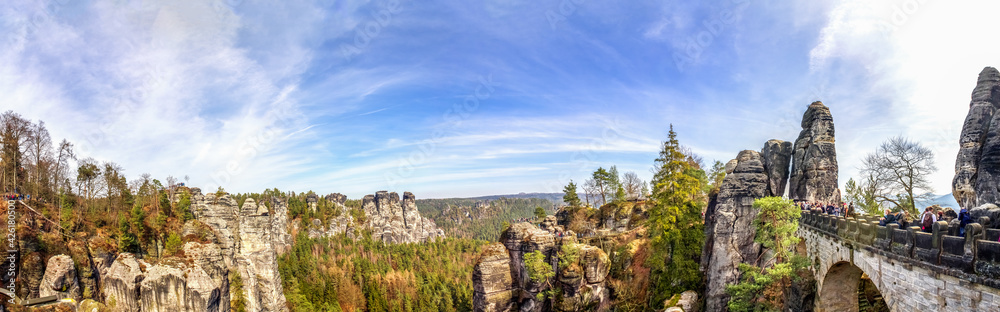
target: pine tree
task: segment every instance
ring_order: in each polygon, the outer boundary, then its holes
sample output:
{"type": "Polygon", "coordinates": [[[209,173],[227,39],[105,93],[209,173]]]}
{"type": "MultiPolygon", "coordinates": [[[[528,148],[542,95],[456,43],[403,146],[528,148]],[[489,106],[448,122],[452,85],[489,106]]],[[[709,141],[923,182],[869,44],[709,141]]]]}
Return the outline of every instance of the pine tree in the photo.
{"type": "Polygon", "coordinates": [[[564,187],[564,191],[565,195],[563,197],[563,201],[568,205],[572,207],[577,207],[581,206],[581,201],[576,191],[578,186],[571,180],[568,185],[564,187]]]}
{"type": "Polygon", "coordinates": [[[653,291],[652,302],[661,302],[670,295],[693,289],[699,289],[702,279],[699,267],[702,246],[704,242],[703,221],[701,212],[707,200],[703,192],[704,172],[688,160],[693,156],[684,154],[671,125],[669,137],[655,162],[652,196],[653,204],[648,221],[650,231],[652,254],[647,263],[655,270],[651,276],[653,291]]]}
{"type": "Polygon", "coordinates": [[[726,286],[726,290],[732,297],[728,305],[730,311],[760,311],[781,310],[790,279],[794,277],[796,272],[809,266],[809,260],[792,252],[792,248],[798,243],[799,239],[795,234],[798,228],[798,221],[801,211],[791,200],[779,197],[767,197],[754,200],[753,207],[760,210],[754,221],[756,232],[754,241],[774,255],[760,267],[741,263],[739,269],[744,273],[739,284],[726,286]]]}

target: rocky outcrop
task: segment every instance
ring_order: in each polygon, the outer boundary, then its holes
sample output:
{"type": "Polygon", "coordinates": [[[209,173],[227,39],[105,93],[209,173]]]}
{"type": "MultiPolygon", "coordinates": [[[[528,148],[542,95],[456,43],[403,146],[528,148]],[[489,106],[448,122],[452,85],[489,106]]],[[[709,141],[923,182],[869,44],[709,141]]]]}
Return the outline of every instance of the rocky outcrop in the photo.
{"type": "Polygon", "coordinates": [[[78,300],[81,296],[81,290],[73,260],[69,255],[58,255],[49,258],[39,289],[39,295],[42,297],[56,295],[60,292],[78,300]]]}
{"type": "Polygon", "coordinates": [[[1000,207],[994,204],[983,204],[983,205],[970,209],[969,213],[972,218],[973,222],[979,222],[982,217],[986,217],[989,218],[989,223],[982,224],[986,228],[1000,228],[1000,207]]]}
{"type": "MultiPolygon", "coordinates": [[[[185,298],[194,298],[191,292],[196,292],[199,299],[208,294],[211,299],[211,290],[216,290],[218,311],[229,311],[229,298],[235,295],[242,295],[246,300],[247,311],[286,311],[284,295],[277,267],[277,255],[292,245],[288,229],[287,202],[282,199],[274,198],[270,200],[274,213],[263,203],[258,204],[254,198],[247,198],[239,209],[236,200],[227,194],[218,197],[214,194],[202,195],[199,189],[191,188],[192,208],[195,219],[185,224],[182,234],[186,237],[190,235],[212,242],[207,244],[191,242],[184,245],[184,254],[193,265],[176,268],[185,272],[203,272],[205,277],[184,281],[189,289],[185,298]],[[244,283],[244,294],[230,294],[229,277],[231,273],[239,273],[244,283]]],[[[216,302],[212,299],[205,302],[216,302]]]]}
{"type": "Polygon", "coordinates": [[[791,157],[793,150],[792,142],[772,139],[766,142],[760,153],[762,158],[764,169],[768,176],[768,196],[784,196],[786,187],[789,176],[791,157]]]}
{"type": "Polygon", "coordinates": [[[333,203],[339,204],[339,205],[343,206],[346,202],[347,198],[346,195],[339,193],[334,193],[326,196],[325,195],[325,199],[333,203]]]}
{"type": "Polygon", "coordinates": [[[515,293],[514,282],[511,274],[510,255],[502,243],[497,242],[486,246],[480,255],[473,269],[473,294],[474,310],[491,312],[504,311],[514,311],[517,302],[513,300],[515,293]]]}
{"type": "Polygon", "coordinates": [[[434,221],[420,216],[415,203],[415,198],[412,193],[406,192],[401,203],[397,192],[378,191],[375,195],[367,195],[363,198],[362,207],[368,219],[368,226],[372,231],[372,237],[377,240],[388,243],[410,243],[423,242],[444,236],[444,232],[435,225],[434,221]]]}
{"type": "Polygon", "coordinates": [[[706,311],[725,311],[730,296],[725,292],[725,285],[737,283],[740,276],[738,263],[757,264],[756,260],[761,251],[761,246],[753,241],[755,234],[752,222],[758,212],[753,206],[754,199],[767,196],[770,180],[764,168],[764,161],[759,152],[744,149],[736,158],[737,163],[731,174],[725,177],[716,200],[712,205],[710,221],[706,223],[706,231],[712,239],[705,245],[703,258],[707,280],[706,303],[706,311]]]}
{"type": "Polygon", "coordinates": [[[208,226],[215,232],[216,239],[215,243],[219,245],[223,259],[227,267],[233,267],[235,262],[233,262],[236,251],[236,238],[239,225],[237,218],[237,212],[238,208],[235,200],[227,194],[217,198],[215,194],[210,194],[202,195],[198,188],[192,188],[191,191],[192,204],[191,209],[196,219],[208,226]]]}
{"type": "Polygon", "coordinates": [[[610,261],[607,255],[599,248],[588,245],[572,243],[563,243],[565,250],[575,249],[578,261],[569,263],[559,260],[559,270],[557,278],[562,290],[562,294],[554,305],[556,311],[583,311],[606,310],[610,297],[610,292],[604,282],[609,272],[610,261]]]}
{"type": "MultiPolygon", "coordinates": [[[[677,302],[672,306],[667,308],[664,312],[698,312],[698,293],[691,290],[682,292],[681,294],[674,296],[679,296],[677,302]]],[[[665,304],[671,301],[676,298],[669,298],[665,304]]]]}
{"type": "Polygon", "coordinates": [[[560,240],[553,232],[562,227],[551,223],[546,231],[524,221],[513,225],[501,234],[500,242],[487,246],[477,261],[474,269],[473,280],[474,295],[473,299],[475,311],[549,311],[587,311],[608,309],[610,292],[605,284],[610,266],[608,256],[600,249],[592,246],[575,243],[575,238],[571,232],[560,240]],[[543,254],[546,263],[551,266],[556,274],[548,284],[531,280],[525,264],[525,255],[537,251],[543,254]],[[576,255],[576,261],[566,261],[562,267],[558,265],[563,245],[576,255]],[[550,284],[558,285],[562,293],[554,297],[539,299],[537,295],[548,290],[550,284]]]}
{"type": "Polygon", "coordinates": [[[200,311],[215,312],[219,311],[220,301],[220,291],[216,284],[200,266],[181,268],[165,265],[157,265],[148,269],[140,285],[141,305],[143,312],[162,311],[200,311]]]}
{"type": "Polygon", "coordinates": [[[184,254],[191,263],[205,272],[212,282],[213,287],[219,289],[219,311],[230,311],[230,305],[229,270],[224,264],[222,260],[221,249],[215,244],[206,244],[194,242],[188,242],[183,247],[184,254]]]}
{"type": "Polygon", "coordinates": [[[258,205],[251,197],[244,202],[239,214],[239,241],[238,252],[235,257],[236,265],[243,280],[247,311],[283,311],[287,310],[280,277],[277,265],[277,254],[273,245],[271,218],[265,205],[258,205]]]}
{"type": "Polygon", "coordinates": [[[141,304],[140,297],[140,284],[143,278],[143,268],[148,267],[148,264],[136,259],[131,253],[123,253],[118,256],[109,269],[107,274],[103,279],[102,287],[103,295],[110,308],[114,311],[126,311],[133,312],[140,311],[141,304]]]}
{"type": "MultiPolygon", "coordinates": [[[[964,123],[960,138],[960,149],[956,160],[955,169],[956,173],[952,183],[953,195],[961,207],[968,209],[987,202],[980,201],[979,183],[981,162],[984,158],[984,150],[990,131],[995,132],[994,114],[1000,106],[1000,73],[994,67],[985,67],[979,75],[977,84],[972,93],[969,112],[964,123]]],[[[991,182],[996,186],[996,170],[986,170],[983,182],[991,182]]],[[[997,146],[995,141],[991,146],[993,151],[989,155],[987,161],[995,164],[998,160],[996,153],[997,146]]],[[[986,191],[984,200],[995,197],[995,191],[986,191]]]]}
{"type": "Polygon", "coordinates": [[[291,248],[293,241],[288,226],[288,208],[287,201],[277,198],[271,198],[271,206],[273,210],[273,213],[271,217],[271,224],[272,246],[274,246],[279,255],[286,253],[291,248]]]}
{"type": "Polygon", "coordinates": [[[789,182],[789,198],[796,200],[812,201],[826,203],[840,203],[840,192],[838,186],[838,167],[835,143],[835,133],[833,119],[829,109],[821,102],[817,101],[812,103],[807,109],[801,122],[802,130],[794,143],[791,174],[789,182]]]}

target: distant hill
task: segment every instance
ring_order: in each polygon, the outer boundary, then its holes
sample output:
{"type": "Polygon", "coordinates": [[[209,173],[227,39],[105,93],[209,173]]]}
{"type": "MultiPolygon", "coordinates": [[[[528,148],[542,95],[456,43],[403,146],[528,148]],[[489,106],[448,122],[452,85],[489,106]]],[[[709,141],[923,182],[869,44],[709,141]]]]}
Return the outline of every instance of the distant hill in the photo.
{"type": "Polygon", "coordinates": [[[918,209],[936,204],[942,207],[947,207],[954,208],[956,211],[961,209],[960,208],[952,193],[941,195],[933,195],[933,199],[929,200],[922,201],[918,201],[916,205],[918,209]]]}
{"type": "Polygon", "coordinates": [[[495,200],[501,198],[518,198],[523,199],[536,198],[548,200],[554,204],[559,205],[564,205],[563,200],[563,193],[518,193],[520,194],[498,195],[494,195],[475,197],[469,199],[486,200],[495,200]]]}

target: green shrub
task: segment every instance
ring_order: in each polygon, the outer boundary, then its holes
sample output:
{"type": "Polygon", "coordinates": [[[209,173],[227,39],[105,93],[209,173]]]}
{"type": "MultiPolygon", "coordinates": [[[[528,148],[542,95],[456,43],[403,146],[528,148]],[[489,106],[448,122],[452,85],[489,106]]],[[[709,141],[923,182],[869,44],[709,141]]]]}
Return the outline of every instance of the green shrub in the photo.
{"type": "Polygon", "coordinates": [[[183,248],[183,243],[179,235],[175,233],[170,233],[165,243],[165,247],[166,255],[174,255],[183,248]]]}

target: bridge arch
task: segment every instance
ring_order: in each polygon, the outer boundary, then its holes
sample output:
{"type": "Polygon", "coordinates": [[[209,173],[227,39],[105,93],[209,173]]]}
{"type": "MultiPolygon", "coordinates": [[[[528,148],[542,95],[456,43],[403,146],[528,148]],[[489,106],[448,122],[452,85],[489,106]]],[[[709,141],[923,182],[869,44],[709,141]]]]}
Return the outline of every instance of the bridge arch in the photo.
{"type": "Polygon", "coordinates": [[[990,241],[976,239],[977,252],[970,258],[975,260],[975,272],[968,272],[974,268],[961,267],[953,255],[963,255],[972,240],[968,235],[965,239],[946,236],[940,233],[926,234],[914,229],[900,230],[893,227],[881,227],[876,221],[835,218],[821,214],[807,213],[796,234],[804,241],[807,258],[813,260],[812,269],[817,288],[815,311],[859,311],[859,291],[864,290],[865,302],[882,306],[891,311],[1000,311],[1000,283],[991,269],[1000,264],[1000,245],[992,241],[997,233],[993,233],[990,241]]]}
{"type": "Polygon", "coordinates": [[[864,273],[861,268],[847,261],[841,261],[834,264],[827,270],[822,283],[819,288],[818,294],[817,311],[859,311],[858,286],[864,273]]]}

